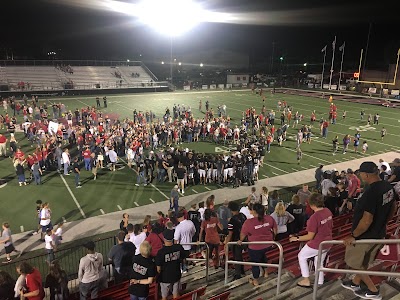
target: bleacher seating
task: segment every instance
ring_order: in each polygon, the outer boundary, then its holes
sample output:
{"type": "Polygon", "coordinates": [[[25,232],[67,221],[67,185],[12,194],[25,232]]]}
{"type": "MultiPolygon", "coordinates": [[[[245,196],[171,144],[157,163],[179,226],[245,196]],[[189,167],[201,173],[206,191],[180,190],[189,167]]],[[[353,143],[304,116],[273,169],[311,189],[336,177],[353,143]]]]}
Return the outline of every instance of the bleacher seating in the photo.
{"type": "Polygon", "coordinates": [[[62,84],[61,80],[58,75],[55,68],[51,66],[8,66],[3,68],[5,75],[6,79],[9,85],[11,85],[13,89],[17,90],[19,85],[22,81],[24,84],[24,89],[35,90],[58,90],[62,88],[62,84]]]}

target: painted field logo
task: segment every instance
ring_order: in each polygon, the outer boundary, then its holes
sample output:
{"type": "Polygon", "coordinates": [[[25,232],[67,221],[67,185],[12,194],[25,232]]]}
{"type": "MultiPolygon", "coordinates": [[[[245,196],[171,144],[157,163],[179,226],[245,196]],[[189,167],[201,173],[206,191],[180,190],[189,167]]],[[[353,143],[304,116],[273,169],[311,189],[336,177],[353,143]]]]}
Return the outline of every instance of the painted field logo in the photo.
{"type": "Polygon", "coordinates": [[[353,126],[349,127],[350,130],[364,132],[368,131],[372,131],[376,130],[376,128],[369,125],[366,125],[362,126],[353,126]]]}

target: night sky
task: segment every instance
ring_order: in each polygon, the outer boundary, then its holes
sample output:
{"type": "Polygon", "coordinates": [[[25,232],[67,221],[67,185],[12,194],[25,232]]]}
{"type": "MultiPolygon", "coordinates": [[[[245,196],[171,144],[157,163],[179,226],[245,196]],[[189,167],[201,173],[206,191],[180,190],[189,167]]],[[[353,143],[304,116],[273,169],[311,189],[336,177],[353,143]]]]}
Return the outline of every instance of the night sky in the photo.
{"type": "MultiPolygon", "coordinates": [[[[357,64],[361,47],[365,49],[370,23],[371,27],[367,64],[372,66],[383,64],[395,63],[397,50],[400,46],[398,15],[391,1],[354,1],[248,0],[210,0],[201,2],[203,7],[240,16],[240,24],[202,23],[181,37],[174,39],[174,50],[176,55],[213,48],[229,50],[249,55],[252,64],[270,59],[274,42],[274,54],[277,58],[282,55],[293,63],[318,63],[321,59],[321,50],[327,43],[329,50],[336,34],[338,47],[346,40],[346,61],[348,65],[357,64]]],[[[5,0],[1,2],[0,19],[1,30],[0,49],[0,58],[5,59],[5,53],[13,52],[14,58],[45,59],[47,51],[57,51],[59,58],[67,59],[148,60],[157,60],[169,53],[169,39],[138,23],[134,17],[118,13],[86,7],[78,7],[54,0],[5,0]]]]}

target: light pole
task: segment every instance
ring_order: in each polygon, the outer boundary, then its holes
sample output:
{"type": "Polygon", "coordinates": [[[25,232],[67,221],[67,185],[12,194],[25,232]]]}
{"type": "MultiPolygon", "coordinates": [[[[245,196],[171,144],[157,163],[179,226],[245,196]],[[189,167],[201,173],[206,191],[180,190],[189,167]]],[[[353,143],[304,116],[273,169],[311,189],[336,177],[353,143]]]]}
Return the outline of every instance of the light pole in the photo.
{"type": "Polygon", "coordinates": [[[172,34],[170,37],[170,83],[172,88],[173,84],[173,58],[171,57],[173,57],[172,53],[173,55],[173,47],[172,34]]]}

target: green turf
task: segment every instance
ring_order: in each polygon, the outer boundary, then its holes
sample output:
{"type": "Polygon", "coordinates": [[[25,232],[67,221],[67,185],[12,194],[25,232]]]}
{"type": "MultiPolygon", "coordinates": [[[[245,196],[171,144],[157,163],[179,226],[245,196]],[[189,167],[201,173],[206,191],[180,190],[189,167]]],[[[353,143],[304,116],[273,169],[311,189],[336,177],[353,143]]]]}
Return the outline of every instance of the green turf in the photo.
{"type": "MultiPolygon", "coordinates": [[[[331,153],[331,139],[337,134],[340,140],[347,132],[353,136],[357,128],[361,129],[361,144],[365,139],[369,145],[367,156],[399,149],[399,110],[392,108],[339,101],[335,101],[338,108],[338,124],[329,126],[328,139],[322,139],[316,127],[313,133],[317,136],[310,145],[306,144],[302,145],[303,159],[299,167],[296,160],[295,141],[290,139],[280,147],[274,144],[265,160],[267,164],[260,171],[260,179],[286,174],[300,170],[314,168],[321,163],[326,164],[351,160],[363,156],[350,151],[344,155],[340,153],[333,157],[331,153]],[[359,119],[361,109],[366,109],[366,115],[378,112],[381,117],[379,126],[362,127],[367,123],[359,119]],[[388,133],[383,142],[379,139],[382,126],[387,127],[388,133]],[[347,110],[347,118],[343,122],[341,118],[343,110],[347,110]]],[[[80,219],[82,216],[58,173],[46,174],[44,184],[40,186],[30,185],[19,188],[10,159],[0,159],[0,178],[11,178],[6,187],[0,189],[0,221],[10,221],[14,232],[18,232],[22,224],[26,230],[36,228],[35,201],[39,199],[50,202],[53,213],[53,222],[60,221],[63,217],[68,221],[80,219]]],[[[97,181],[90,180],[91,172],[82,171],[81,179],[84,183],[83,188],[78,190],[74,188],[74,176],[64,177],[67,183],[87,217],[100,215],[102,210],[106,213],[118,211],[119,206],[123,209],[149,204],[153,201],[161,201],[166,199],[162,192],[168,196],[172,187],[170,183],[160,184],[153,182],[159,191],[151,186],[134,187],[136,176],[133,170],[126,167],[115,172],[101,171],[97,181]]],[[[259,96],[243,91],[209,92],[189,92],[119,95],[110,95],[106,113],[118,114],[122,118],[132,116],[133,109],[140,111],[152,110],[161,119],[166,107],[172,108],[174,104],[190,105],[195,117],[203,117],[205,113],[198,110],[198,103],[201,98],[204,109],[205,101],[210,101],[210,105],[216,112],[216,107],[223,104],[227,105],[227,111],[234,123],[239,123],[243,109],[254,106],[259,112],[263,103],[259,96]]],[[[311,110],[316,110],[317,120],[322,116],[328,118],[329,102],[325,99],[283,94],[267,95],[266,108],[276,110],[277,100],[284,100],[305,116],[303,123],[309,124],[311,110]]],[[[71,110],[89,105],[95,105],[95,97],[82,96],[56,99],[50,101],[61,101],[71,110]]],[[[211,152],[227,150],[222,146],[206,142],[178,145],[182,147],[188,147],[199,152],[211,152]]],[[[16,135],[25,154],[34,151],[21,134],[16,135]]],[[[208,191],[203,185],[187,188],[185,195],[208,191]]],[[[215,185],[207,185],[210,190],[220,188],[215,185]]],[[[294,135],[297,130],[290,128],[289,134],[294,135]]],[[[279,124],[279,113],[275,122],[279,124]]]]}

